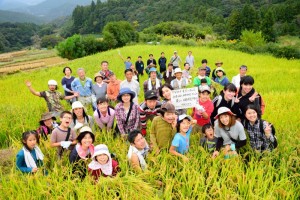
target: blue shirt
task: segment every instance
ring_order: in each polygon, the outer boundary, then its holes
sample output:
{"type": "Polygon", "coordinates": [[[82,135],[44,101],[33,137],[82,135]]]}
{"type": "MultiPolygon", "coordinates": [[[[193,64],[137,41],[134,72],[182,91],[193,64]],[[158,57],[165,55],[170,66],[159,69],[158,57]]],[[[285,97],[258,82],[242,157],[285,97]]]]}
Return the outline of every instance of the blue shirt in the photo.
{"type": "MultiPolygon", "coordinates": [[[[16,157],[17,159],[16,158],[16,163],[17,169],[24,173],[31,173],[32,169],[31,167],[27,167],[25,160],[24,153],[23,149],[19,151],[16,157]]],[[[37,160],[35,149],[34,149],[31,151],[30,152],[34,160],[37,165],[37,167],[39,167],[43,165],[43,164],[42,160],[37,160]]]]}
{"type": "Polygon", "coordinates": [[[132,65],[133,64],[129,61],[126,61],[124,62],[125,66],[126,69],[130,69],[130,68],[132,65]]]}
{"type": "Polygon", "coordinates": [[[190,136],[192,129],[192,127],[190,127],[186,134],[186,136],[181,135],[180,133],[176,133],[172,141],[172,146],[175,146],[176,147],[176,151],[181,154],[185,154],[188,151],[189,147],[190,140],[190,136]]]}
{"type": "Polygon", "coordinates": [[[84,85],[82,84],[80,79],[79,78],[75,78],[73,82],[71,83],[71,87],[73,91],[79,92],[80,96],[86,97],[87,96],[91,96],[92,94],[92,81],[91,79],[86,77],[84,81],[84,85]]]}

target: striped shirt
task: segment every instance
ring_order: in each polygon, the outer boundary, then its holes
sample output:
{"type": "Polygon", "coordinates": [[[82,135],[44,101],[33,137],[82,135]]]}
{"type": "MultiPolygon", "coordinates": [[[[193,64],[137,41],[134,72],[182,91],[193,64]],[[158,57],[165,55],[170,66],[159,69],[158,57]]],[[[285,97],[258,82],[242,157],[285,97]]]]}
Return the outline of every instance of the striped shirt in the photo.
{"type": "Polygon", "coordinates": [[[157,117],[157,110],[161,108],[161,102],[157,101],[156,105],[154,109],[150,109],[146,104],[146,102],[144,102],[140,105],[139,110],[140,114],[140,118],[142,129],[146,129],[147,127],[147,120],[149,120],[150,118],[151,122],[156,115],[157,117]]]}

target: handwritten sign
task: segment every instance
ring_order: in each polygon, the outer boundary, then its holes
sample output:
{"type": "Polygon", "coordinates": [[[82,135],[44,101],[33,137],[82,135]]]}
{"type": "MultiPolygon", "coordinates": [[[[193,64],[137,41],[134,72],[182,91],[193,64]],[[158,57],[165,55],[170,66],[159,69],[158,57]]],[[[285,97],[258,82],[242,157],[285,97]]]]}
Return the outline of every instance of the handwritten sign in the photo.
{"type": "Polygon", "coordinates": [[[171,101],[172,103],[175,107],[175,109],[182,109],[195,107],[196,104],[198,104],[198,88],[196,87],[192,87],[194,88],[189,88],[174,90],[172,90],[171,95],[171,101]]]}

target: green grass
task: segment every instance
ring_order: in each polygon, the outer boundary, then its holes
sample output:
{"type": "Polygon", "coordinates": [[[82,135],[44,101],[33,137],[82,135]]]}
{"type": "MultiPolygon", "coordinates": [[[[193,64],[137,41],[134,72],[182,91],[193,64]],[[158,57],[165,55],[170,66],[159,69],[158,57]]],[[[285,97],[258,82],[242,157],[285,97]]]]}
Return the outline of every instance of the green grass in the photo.
{"type": "MultiPolygon", "coordinates": [[[[183,60],[188,50],[192,50],[196,60],[196,66],[200,66],[203,57],[209,60],[208,65],[213,69],[215,60],[222,60],[227,74],[230,79],[238,73],[239,66],[243,64],[248,65],[248,73],[254,77],[255,81],[254,87],[261,93],[266,103],[266,110],[263,119],[272,122],[276,128],[279,145],[275,151],[266,155],[260,160],[254,155],[247,165],[239,158],[224,160],[221,156],[214,160],[199,146],[199,135],[193,135],[191,139],[191,148],[188,156],[191,160],[187,163],[166,153],[162,153],[158,156],[150,155],[148,158],[149,170],[143,174],[136,175],[129,169],[126,159],[129,144],[119,139],[114,140],[106,133],[96,132],[96,140],[95,144],[104,143],[108,145],[110,150],[118,155],[119,161],[122,171],[115,179],[102,178],[100,184],[92,185],[89,179],[82,181],[71,178],[70,171],[67,166],[59,166],[53,158],[55,158],[55,149],[50,149],[48,143],[41,145],[43,151],[47,156],[45,162],[49,172],[48,176],[37,175],[33,176],[20,175],[13,166],[0,167],[0,175],[1,183],[0,188],[1,198],[6,199],[98,199],[117,199],[116,193],[117,191],[122,199],[298,199],[300,195],[300,144],[299,111],[300,83],[298,79],[300,72],[300,62],[296,60],[277,59],[271,56],[259,55],[253,55],[222,49],[211,49],[203,47],[160,46],[137,45],[120,48],[123,57],[131,56],[133,62],[141,54],[145,63],[149,53],[153,53],[157,61],[161,51],[165,52],[169,61],[173,51],[177,50],[183,60]],[[163,182],[163,188],[158,187],[156,183],[157,179],[163,182]]],[[[38,91],[47,90],[47,81],[52,78],[60,82],[63,76],[62,69],[64,65],[27,72],[22,72],[0,78],[0,128],[0,143],[2,147],[11,146],[15,154],[21,147],[19,140],[23,131],[37,128],[41,113],[46,112],[46,104],[43,99],[31,95],[23,82],[27,79],[31,80],[34,88],[38,91]]],[[[100,70],[100,61],[107,59],[110,63],[110,67],[117,75],[119,79],[124,79],[124,65],[118,55],[117,49],[101,53],[72,61],[68,64],[75,74],[77,68],[84,67],[89,77],[93,77],[94,73],[100,70]]],[[[64,102],[65,109],[71,108],[64,102]]],[[[144,93],[141,93],[140,98],[141,101],[144,93]]],[[[142,80],[146,79],[145,75],[142,80]]]]}

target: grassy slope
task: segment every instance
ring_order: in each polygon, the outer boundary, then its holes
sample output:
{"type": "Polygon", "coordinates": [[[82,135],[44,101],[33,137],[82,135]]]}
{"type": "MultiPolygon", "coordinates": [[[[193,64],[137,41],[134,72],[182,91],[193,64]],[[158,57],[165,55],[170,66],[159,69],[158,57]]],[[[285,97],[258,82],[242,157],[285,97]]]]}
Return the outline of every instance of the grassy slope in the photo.
{"type": "MultiPolygon", "coordinates": [[[[190,161],[188,165],[173,157],[163,154],[155,158],[150,155],[149,162],[151,167],[148,176],[137,177],[131,174],[125,161],[128,144],[118,140],[113,141],[110,137],[105,137],[97,132],[97,144],[103,142],[109,145],[110,149],[118,154],[122,172],[118,178],[113,180],[102,179],[102,184],[107,185],[112,189],[117,190],[123,198],[137,198],[136,193],[131,191],[137,189],[137,183],[144,189],[150,193],[140,191],[141,198],[154,195],[166,198],[220,198],[224,199],[249,198],[275,199],[279,198],[292,199],[299,195],[300,191],[298,179],[300,166],[299,150],[299,118],[295,112],[299,109],[300,84],[297,79],[300,68],[300,62],[274,58],[270,56],[256,55],[250,55],[230,50],[174,46],[156,46],[136,45],[120,49],[123,57],[131,56],[134,60],[141,54],[145,63],[149,53],[153,53],[157,60],[161,51],[165,51],[168,60],[174,50],[178,51],[183,60],[188,50],[192,50],[195,57],[197,66],[199,66],[202,58],[207,58],[211,67],[216,60],[222,60],[226,71],[229,78],[237,74],[239,65],[244,64],[248,66],[248,71],[255,79],[255,87],[262,95],[266,103],[266,112],[263,118],[271,122],[275,125],[279,142],[278,150],[259,162],[251,161],[247,166],[239,160],[224,161],[221,157],[213,162],[197,145],[200,136],[193,136],[191,142],[190,161]],[[154,187],[155,179],[161,179],[165,185],[162,193],[154,187]]],[[[32,79],[33,87],[39,91],[46,89],[48,80],[53,78],[60,82],[63,75],[62,70],[63,66],[59,66],[30,72],[24,72],[0,78],[0,92],[2,96],[0,100],[0,139],[2,146],[7,144],[7,137],[12,138],[12,147],[16,150],[21,147],[18,141],[22,131],[36,128],[40,114],[47,110],[44,100],[31,95],[25,85],[23,80],[32,79]]],[[[18,174],[12,169],[9,177],[3,178],[3,188],[7,197],[13,194],[19,198],[32,194],[36,194],[32,189],[34,184],[38,184],[39,189],[46,192],[40,193],[37,197],[50,197],[49,189],[46,185],[56,186],[51,193],[56,197],[73,197],[71,187],[66,191],[58,186],[67,185],[79,185],[76,190],[77,195],[84,198],[90,181],[79,182],[61,179],[64,173],[53,161],[47,163],[54,172],[49,176],[44,178],[31,177],[26,180],[17,180],[18,174]],[[25,188],[28,193],[16,194],[27,182],[31,183],[25,188]],[[14,189],[9,189],[12,184],[14,189]]],[[[75,72],[78,67],[84,67],[91,78],[99,69],[99,63],[103,60],[109,60],[111,69],[117,74],[120,79],[124,78],[123,74],[124,66],[117,54],[117,49],[72,61],[68,64],[75,72]]],[[[95,195],[99,192],[113,198],[105,186],[89,188],[89,193],[95,195]]],[[[50,157],[54,155],[54,150],[47,151],[45,150],[50,157]]]]}

